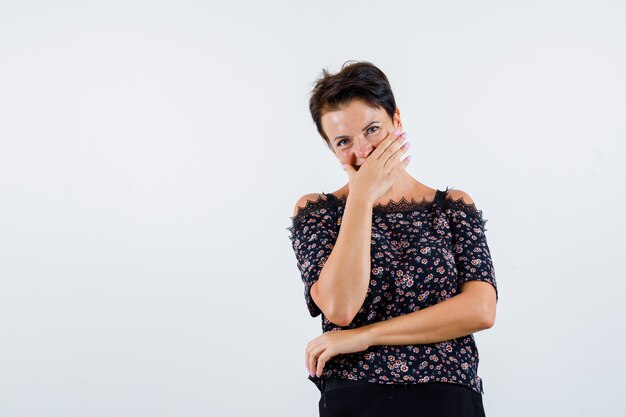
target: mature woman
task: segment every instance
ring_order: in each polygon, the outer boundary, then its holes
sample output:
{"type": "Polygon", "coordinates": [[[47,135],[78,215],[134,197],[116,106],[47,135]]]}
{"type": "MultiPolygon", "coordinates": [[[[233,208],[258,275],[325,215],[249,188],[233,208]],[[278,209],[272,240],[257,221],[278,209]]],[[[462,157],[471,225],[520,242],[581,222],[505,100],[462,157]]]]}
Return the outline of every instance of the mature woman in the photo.
{"type": "Polygon", "coordinates": [[[305,354],[309,377],[321,391],[319,410],[321,416],[484,416],[482,379],[477,374],[479,359],[473,333],[493,327],[498,296],[494,269],[485,234],[485,220],[468,194],[460,190],[438,190],[419,182],[405,171],[411,157],[405,155],[409,145],[388,79],[382,71],[369,62],[347,62],[338,73],[331,75],[325,70],[316,83],[310,99],[310,110],[318,131],[347,173],[348,182],[336,192],[305,195],[296,202],[289,232],[304,286],[305,299],[311,316],[322,315],[322,334],[308,343],[305,354]]]}

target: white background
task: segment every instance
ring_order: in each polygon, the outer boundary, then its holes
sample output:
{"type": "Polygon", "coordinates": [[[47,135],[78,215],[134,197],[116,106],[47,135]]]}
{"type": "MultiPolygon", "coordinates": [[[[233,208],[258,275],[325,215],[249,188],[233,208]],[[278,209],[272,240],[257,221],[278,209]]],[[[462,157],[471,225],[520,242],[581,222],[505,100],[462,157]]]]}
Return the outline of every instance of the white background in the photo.
{"type": "Polygon", "coordinates": [[[320,334],[320,318],[309,317],[287,230],[295,201],[304,193],[336,191],[348,178],[315,130],[308,109],[309,92],[324,66],[335,73],[346,60],[368,60],[381,68],[389,77],[411,145],[409,173],[432,188],[454,187],[468,192],[483,212],[500,294],[495,327],[477,334],[486,416],[623,416],[624,350],[624,173],[626,126],[626,5],[619,1],[482,1],[401,2],[357,1],[331,2],[81,1],[36,2],[0,0],[0,415],[4,417],[45,416],[73,417],[202,416],[317,416],[319,391],[308,379],[303,357],[306,343],[320,334]]]}

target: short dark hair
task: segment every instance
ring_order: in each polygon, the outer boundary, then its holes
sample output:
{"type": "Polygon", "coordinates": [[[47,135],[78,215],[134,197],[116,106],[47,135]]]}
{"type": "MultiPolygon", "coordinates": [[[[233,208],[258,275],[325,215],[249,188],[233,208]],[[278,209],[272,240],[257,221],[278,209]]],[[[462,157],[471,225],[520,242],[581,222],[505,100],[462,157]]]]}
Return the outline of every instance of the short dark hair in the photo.
{"type": "Polygon", "coordinates": [[[373,107],[378,108],[382,107],[392,119],[396,110],[395,99],[388,79],[382,71],[370,62],[349,60],[345,62],[339,72],[333,75],[324,67],[322,76],[315,81],[309,103],[311,115],[319,133],[325,141],[328,147],[332,150],[332,145],[321,124],[321,117],[325,112],[338,110],[342,106],[354,99],[361,99],[373,107]]]}

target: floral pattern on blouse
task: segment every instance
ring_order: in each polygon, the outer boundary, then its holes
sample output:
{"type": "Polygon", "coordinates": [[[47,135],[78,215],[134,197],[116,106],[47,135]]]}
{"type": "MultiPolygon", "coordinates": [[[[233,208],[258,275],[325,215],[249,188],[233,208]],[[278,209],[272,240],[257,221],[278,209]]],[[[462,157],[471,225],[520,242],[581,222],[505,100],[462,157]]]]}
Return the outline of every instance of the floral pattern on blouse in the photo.
{"type": "MultiPolygon", "coordinates": [[[[347,196],[338,197],[330,193],[321,193],[316,201],[309,200],[291,219],[291,226],[287,228],[304,286],[304,298],[311,317],[322,316],[322,332],[356,328],[426,308],[457,295],[463,282],[474,280],[489,282],[494,288],[498,299],[495,272],[485,234],[486,221],[475,204],[453,199],[446,191],[437,190],[435,200],[388,202],[373,207],[371,259],[371,278],[365,302],[351,323],[346,326],[339,326],[329,321],[312,299],[310,292],[333,248],[339,232],[347,196]]],[[[377,345],[360,352],[337,355],[327,362],[321,377],[306,375],[321,391],[323,379],[331,377],[385,384],[410,384],[434,382],[447,382],[463,385],[483,395],[483,381],[478,375],[479,356],[473,333],[462,337],[436,343],[407,345],[377,345]]]]}

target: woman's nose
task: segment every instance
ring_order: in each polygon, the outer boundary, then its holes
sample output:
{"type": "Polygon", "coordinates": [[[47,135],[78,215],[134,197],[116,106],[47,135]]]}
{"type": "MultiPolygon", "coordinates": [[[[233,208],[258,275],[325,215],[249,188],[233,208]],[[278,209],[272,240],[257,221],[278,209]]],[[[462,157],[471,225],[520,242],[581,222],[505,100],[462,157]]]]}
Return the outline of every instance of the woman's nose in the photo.
{"type": "Polygon", "coordinates": [[[371,144],[365,139],[358,138],[355,140],[356,156],[360,158],[365,158],[368,156],[371,151],[371,144]]]}

